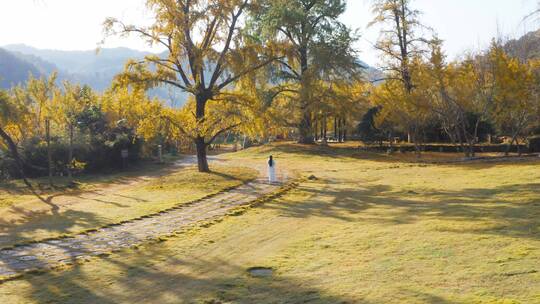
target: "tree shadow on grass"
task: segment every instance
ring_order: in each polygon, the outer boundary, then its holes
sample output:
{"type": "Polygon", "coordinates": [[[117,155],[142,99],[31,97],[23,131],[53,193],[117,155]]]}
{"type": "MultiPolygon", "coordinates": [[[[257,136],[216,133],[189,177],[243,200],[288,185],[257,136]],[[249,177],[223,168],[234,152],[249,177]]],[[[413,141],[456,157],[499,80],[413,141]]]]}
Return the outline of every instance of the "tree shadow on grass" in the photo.
{"type": "MultiPolygon", "coordinates": [[[[97,190],[59,187],[51,190],[40,190],[27,187],[19,183],[13,181],[0,184],[0,190],[11,195],[32,195],[47,206],[47,209],[38,207],[33,210],[18,207],[16,203],[6,207],[5,211],[18,216],[12,220],[0,218],[0,233],[4,236],[0,240],[0,248],[16,243],[30,241],[23,235],[39,230],[54,232],[58,235],[69,232],[69,228],[77,226],[82,229],[95,228],[105,223],[94,214],[89,212],[75,211],[65,207],[71,203],[63,204],[58,203],[58,198],[64,198],[76,200],[93,200],[101,203],[113,205],[120,208],[129,207],[109,199],[111,195],[141,203],[148,201],[135,197],[131,197],[115,193],[103,193],[97,190]],[[61,204],[67,210],[63,212],[60,211],[61,204]],[[89,193],[92,197],[85,197],[89,193]]],[[[157,177],[171,174],[181,169],[174,165],[147,165],[143,164],[126,172],[117,172],[110,176],[100,175],[88,175],[82,177],[82,181],[89,181],[100,184],[128,184],[147,180],[151,177],[157,177]]]]}
{"type": "Polygon", "coordinates": [[[19,210],[15,207],[12,208],[21,215],[17,220],[8,221],[4,219],[0,219],[0,235],[2,236],[0,242],[0,247],[4,247],[20,243],[24,243],[30,241],[35,241],[37,240],[29,236],[34,232],[39,231],[47,232],[51,234],[50,236],[58,236],[69,231],[73,228],[77,228],[77,230],[82,230],[89,229],[105,225],[105,221],[93,213],[89,212],[70,210],[56,214],[52,214],[46,211],[37,211],[19,210]]]}
{"type": "Polygon", "coordinates": [[[299,187],[297,191],[301,196],[290,201],[282,200],[266,204],[260,207],[277,210],[285,216],[301,218],[314,217],[327,217],[350,222],[367,222],[377,224],[413,224],[419,221],[430,220],[450,220],[464,224],[469,223],[473,224],[483,220],[491,224],[484,227],[472,229],[465,224],[463,229],[447,228],[441,228],[440,231],[502,235],[540,240],[540,198],[540,183],[505,185],[489,189],[481,189],[471,188],[460,191],[423,191],[419,193],[411,191],[394,191],[392,187],[383,185],[351,187],[305,184],[299,187]],[[518,202],[509,200],[502,196],[512,194],[512,198],[521,198],[518,202]]]}
{"type": "Polygon", "coordinates": [[[441,153],[433,152],[423,158],[418,158],[412,153],[397,153],[389,154],[380,152],[362,151],[357,148],[349,146],[331,145],[326,146],[316,145],[305,145],[286,143],[285,144],[269,145],[266,151],[258,154],[283,154],[294,157],[325,157],[329,159],[352,160],[362,160],[393,165],[422,166],[448,166],[474,170],[487,169],[499,166],[506,166],[509,164],[527,166],[540,163],[539,158],[534,158],[519,160],[506,159],[476,160],[463,161],[463,155],[460,153],[441,153]]]}
{"type": "MultiPolygon", "coordinates": [[[[46,204],[51,205],[52,199],[63,196],[76,196],[84,193],[97,192],[90,189],[81,189],[79,185],[90,184],[94,184],[99,186],[120,185],[128,185],[133,183],[146,181],[150,178],[165,176],[177,172],[182,169],[174,164],[170,164],[160,165],[146,162],[124,171],[109,171],[98,174],[88,174],[79,176],[74,178],[73,182],[67,177],[54,177],[55,188],[51,189],[33,189],[29,188],[20,181],[9,180],[0,182],[0,191],[12,195],[32,195],[46,204]]],[[[38,178],[31,181],[34,184],[40,185],[45,182],[45,178],[38,178]]]]}
{"type": "MultiPolygon", "coordinates": [[[[160,247],[156,250],[152,249],[125,252],[105,258],[97,262],[90,262],[86,265],[79,265],[64,271],[57,271],[37,276],[28,276],[24,278],[25,283],[31,287],[24,290],[26,298],[38,303],[133,303],[308,303],[368,303],[361,301],[348,299],[337,295],[330,295],[316,288],[310,288],[309,282],[300,282],[276,271],[273,276],[263,278],[250,276],[244,267],[216,258],[177,257],[178,252],[171,252],[160,247]]],[[[17,282],[8,282],[2,288],[10,288],[17,282]]]]}
{"type": "MultiPolygon", "coordinates": [[[[6,248],[0,250],[0,276],[11,275],[24,272],[30,269],[45,269],[56,265],[60,259],[64,261],[73,263],[79,255],[87,254],[91,253],[89,243],[85,244],[77,239],[72,237],[53,240],[37,243],[32,242],[40,241],[30,234],[35,231],[44,230],[52,232],[56,232],[52,236],[65,231],[72,227],[76,227],[82,229],[101,225],[100,221],[92,214],[84,212],[70,210],[61,214],[62,222],[53,224],[47,223],[47,218],[42,225],[35,227],[24,227],[25,229],[10,230],[6,232],[0,233],[3,237],[0,243],[0,247],[6,247],[16,243],[20,246],[6,248]]],[[[57,214],[54,219],[58,219],[57,214]]]]}
{"type": "Polygon", "coordinates": [[[423,301],[422,302],[422,303],[431,304],[454,304],[463,303],[449,300],[444,298],[430,293],[424,292],[415,291],[410,289],[406,289],[402,288],[401,292],[408,295],[412,298],[423,301]]]}
{"type": "Polygon", "coordinates": [[[211,172],[207,173],[213,175],[218,176],[227,180],[236,181],[242,181],[242,179],[231,175],[220,172],[213,171],[209,171],[211,172]]]}

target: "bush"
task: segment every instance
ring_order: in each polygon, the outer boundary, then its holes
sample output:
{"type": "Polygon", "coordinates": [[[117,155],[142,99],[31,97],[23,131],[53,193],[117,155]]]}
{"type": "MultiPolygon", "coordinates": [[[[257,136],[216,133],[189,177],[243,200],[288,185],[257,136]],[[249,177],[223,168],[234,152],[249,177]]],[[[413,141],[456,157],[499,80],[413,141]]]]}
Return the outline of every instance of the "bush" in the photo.
{"type": "Polygon", "coordinates": [[[106,121],[106,117],[99,107],[92,106],[80,113],[78,118],[79,124],[79,129],[83,137],[85,151],[80,151],[80,154],[74,155],[85,155],[77,159],[79,159],[87,164],[86,171],[96,171],[106,169],[122,168],[123,162],[121,155],[121,151],[125,149],[129,151],[129,156],[128,161],[132,163],[139,160],[143,142],[135,134],[134,130],[126,126],[126,122],[123,120],[116,122],[114,127],[110,127],[111,123],[106,121]]]}
{"type": "MultiPolygon", "coordinates": [[[[38,138],[31,138],[23,143],[22,156],[25,161],[25,172],[28,177],[36,177],[43,176],[48,174],[48,154],[46,142],[38,138]]],[[[68,146],[57,138],[51,138],[51,146],[54,171],[55,175],[62,173],[67,173],[68,161],[68,146]]],[[[14,171],[13,174],[17,174],[14,171]]]]}
{"type": "Polygon", "coordinates": [[[528,134],[535,135],[536,135],[540,136],[540,125],[536,125],[531,127],[530,126],[528,134]]]}
{"type": "Polygon", "coordinates": [[[2,151],[0,151],[0,180],[6,180],[12,178],[10,177],[14,177],[16,178],[20,177],[16,166],[15,160],[14,160],[8,155],[2,151]]]}
{"type": "MultiPolygon", "coordinates": [[[[139,160],[143,142],[136,135],[133,129],[127,126],[124,120],[110,124],[99,107],[91,107],[80,113],[78,120],[78,129],[74,137],[73,147],[73,162],[69,164],[69,144],[67,138],[51,137],[51,144],[54,175],[68,175],[68,168],[72,168],[72,173],[101,171],[122,168],[123,160],[120,152],[126,148],[129,152],[128,162],[133,163],[139,160]]],[[[25,174],[29,177],[38,177],[48,175],[48,151],[47,144],[40,136],[26,140],[22,144],[21,155],[25,163],[25,174]]],[[[0,176],[11,177],[20,177],[18,169],[7,152],[3,155],[0,154],[0,176]]]]}
{"type": "Polygon", "coordinates": [[[540,152],[540,135],[536,135],[538,136],[535,136],[528,138],[528,144],[529,142],[528,148],[529,146],[529,152],[533,153],[540,152]]]}

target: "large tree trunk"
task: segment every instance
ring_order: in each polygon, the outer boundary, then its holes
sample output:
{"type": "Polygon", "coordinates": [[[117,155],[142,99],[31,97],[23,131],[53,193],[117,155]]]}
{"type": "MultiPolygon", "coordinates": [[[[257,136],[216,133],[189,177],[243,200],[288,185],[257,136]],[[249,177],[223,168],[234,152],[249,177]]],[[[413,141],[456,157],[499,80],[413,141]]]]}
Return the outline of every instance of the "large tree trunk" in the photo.
{"type": "Polygon", "coordinates": [[[299,126],[299,138],[298,142],[302,144],[314,144],[314,139],[312,135],[311,118],[311,116],[309,112],[304,112],[303,115],[302,119],[299,126]]]}
{"type": "MultiPolygon", "coordinates": [[[[300,108],[302,117],[299,126],[299,138],[298,142],[304,144],[314,144],[314,140],[311,135],[312,131],[311,110],[309,106],[309,100],[305,93],[301,93],[300,96],[300,102],[301,106],[300,108]]],[[[300,59],[301,69],[302,76],[304,76],[308,69],[308,56],[307,47],[301,47],[299,50],[300,55],[300,59]]],[[[301,84],[305,87],[305,82],[301,84]]],[[[307,88],[303,88],[304,91],[307,88]]]]}
{"type": "Polygon", "coordinates": [[[15,143],[9,135],[0,127],[0,136],[7,145],[10,151],[10,152],[15,160],[16,165],[20,175],[26,185],[30,188],[32,188],[31,184],[30,183],[27,179],[24,170],[24,165],[22,160],[18,152],[17,147],[15,143]]]}
{"type": "MultiPolygon", "coordinates": [[[[198,135],[194,140],[196,148],[198,167],[199,172],[210,172],[207,159],[207,144],[203,136],[198,135]]],[[[205,110],[206,104],[209,99],[208,93],[203,92],[196,95],[196,116],[197,122],[202,122],[205,117],[205,110]]]]}
{"type": "Polygon", "coordinates": [[[337,138],[338,142],[342,143],[342,121],[340,116],[338,119],[338,131],[337,138]]]}
{"type": "Polygon", "coordinates": [[[196,151],[197,155],[198,167],[199,172],[210,172],[210,171],[207,159],[207,146],[203,137],[199,136],[195,139],[196,151]]]}

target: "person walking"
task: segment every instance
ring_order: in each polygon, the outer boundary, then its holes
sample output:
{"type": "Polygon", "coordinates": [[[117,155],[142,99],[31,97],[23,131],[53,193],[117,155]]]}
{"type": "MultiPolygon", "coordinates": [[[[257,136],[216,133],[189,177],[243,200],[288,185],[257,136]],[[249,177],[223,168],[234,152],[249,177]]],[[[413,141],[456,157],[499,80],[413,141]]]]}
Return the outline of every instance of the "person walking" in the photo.
{"type": "Polygon", "coordinates": [[[274,183],[277,182],[276,175],[276,163],[272,155],[270,155],[268,161],[268,179],[270,183],[274,183]]]}

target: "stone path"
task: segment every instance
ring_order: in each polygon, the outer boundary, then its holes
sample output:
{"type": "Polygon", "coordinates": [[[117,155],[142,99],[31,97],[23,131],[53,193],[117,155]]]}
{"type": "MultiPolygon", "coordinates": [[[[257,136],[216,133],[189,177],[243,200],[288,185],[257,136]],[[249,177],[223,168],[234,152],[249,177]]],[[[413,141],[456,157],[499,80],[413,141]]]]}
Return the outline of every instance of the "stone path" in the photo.
{"type": "Polygon", "coordinates": [[[67,238],[52,240],[16,247],[12,249],[0,250],[0,277],[6,277],[15,276],[29,270],[42,269],[49,269],[55,266],[94,256],[102,255],[112,251],[136,245],[158,237],[171,234],[195,223],[209,220],[223,216],[235,208],[249,203],[263,196],[279,189],[280,185],[266,183],[268,182],[261,178],[227,192],[183,206],[178,207],[174,209],[160,214],[131,221],[120,225],[104,228],[90,234],[82,234],[67,238]]]}

